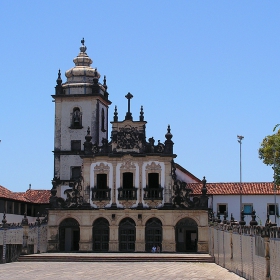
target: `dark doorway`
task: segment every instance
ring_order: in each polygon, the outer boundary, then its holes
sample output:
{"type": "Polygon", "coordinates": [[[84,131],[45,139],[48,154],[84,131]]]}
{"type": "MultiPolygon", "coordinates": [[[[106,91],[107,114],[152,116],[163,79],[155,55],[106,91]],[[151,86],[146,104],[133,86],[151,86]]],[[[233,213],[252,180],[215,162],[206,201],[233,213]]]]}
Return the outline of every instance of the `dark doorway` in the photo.
{"type": "Polygon", "coordinates": [[[197,252],[197,241],[198,235],[197,224],[193,219],[189,218],[184,218],[179,221],[176,225],[175,229],[176,241],[176,251],[179,252],[197,252]]]}
{"type": "Polygon", "coordinates": [[[122,220],[119,225],[119,251],[124,252],[134,252],[135,250],[135,244],[136,234],[135,223],[132,219],[128,218],[122,220]]]}
{"type": "Polygon", "coordinates": [[[60,223],[59,228],[59,243],[60,251],[70,252],[71,251],[79,251],[80,231],[79,224],[75,219],[71,218],[67,218],[60,223]]]}
{"type": "Polygon", "coordinates": [[[104,218],[100,218],[96,220],[93,225],[93,251],[103,252],[107,252],[109,249],[109,222],[104,218]]]}
{"type": "Polygon", "coordinates": [[[161,251],[162,247],[162,224],[160,220],[156,218],[152,218],[147,221],[145,229],[145,248],[146,252],[151,252],[152,247],[155,246],[159,246],[161,251]]]}

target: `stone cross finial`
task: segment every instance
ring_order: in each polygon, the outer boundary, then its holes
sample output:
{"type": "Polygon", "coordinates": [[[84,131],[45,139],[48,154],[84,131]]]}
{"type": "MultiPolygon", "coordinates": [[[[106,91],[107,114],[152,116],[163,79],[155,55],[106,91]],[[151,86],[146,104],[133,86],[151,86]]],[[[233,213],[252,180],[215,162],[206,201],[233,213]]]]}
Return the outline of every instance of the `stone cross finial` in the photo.
{"type": "Polygon", "coordinates": [[[133,97],[133,96],[129,91],[128,94],[125,96],[128,100],[128,112],[126,114],[125,120],[132,120],[132,115],[130,111],[130,99],[134,98],[133,97]]]}

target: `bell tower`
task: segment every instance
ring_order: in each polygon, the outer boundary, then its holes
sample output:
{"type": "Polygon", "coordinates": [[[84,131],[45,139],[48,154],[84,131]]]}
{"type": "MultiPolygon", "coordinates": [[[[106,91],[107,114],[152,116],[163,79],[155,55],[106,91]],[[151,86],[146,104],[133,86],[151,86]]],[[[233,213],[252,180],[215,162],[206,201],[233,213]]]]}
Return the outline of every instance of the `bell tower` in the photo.
{"type": "Polygon", "coordinates": [[[57,83],[53,97],[55,104],[55,124],[54,147],[54,177],[62,181],[64,185],[68,187],[70,181],[77,180],[81,175],[82,160],[80,155],[83,151],[83,146],[84,138],[89,127],[91,132],[92,142],[100,146],[103,138],[108,139],[108,109],[111,102],[109,102],[106,81],[106,77],[104,75],[103,84],[99,83],[100,75],[96,68],[91,67],[92,61],[86,52],[87,48],[84,39],[82,39],[79,54],[73,60],[75,66],[66,71],[65,75],[67,79],[65,83],[62,82],[60,69],[58,73],[57,83]]]}

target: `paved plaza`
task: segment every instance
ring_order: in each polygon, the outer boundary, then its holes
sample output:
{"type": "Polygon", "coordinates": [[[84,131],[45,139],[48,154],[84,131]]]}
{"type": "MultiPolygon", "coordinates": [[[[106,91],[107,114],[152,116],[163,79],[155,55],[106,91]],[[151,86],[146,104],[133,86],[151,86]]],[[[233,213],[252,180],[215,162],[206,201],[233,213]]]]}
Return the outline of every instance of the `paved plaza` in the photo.
{"type": "Polygon", "coordinates": [[[139,279],[158,280],[169,279],[167,280],[180,279],[204,280],[208,279],[223,280],[230,280],[245,279],[213,263],[197,263],[175,262],[90,262],[19,262],[3,264],[1,266],[0,279],[10,280],[25,279],[50,279],[54,280],[59,279],[92,279],[117,279],[119,280],[124,279],[135,280],[139,279]]]}

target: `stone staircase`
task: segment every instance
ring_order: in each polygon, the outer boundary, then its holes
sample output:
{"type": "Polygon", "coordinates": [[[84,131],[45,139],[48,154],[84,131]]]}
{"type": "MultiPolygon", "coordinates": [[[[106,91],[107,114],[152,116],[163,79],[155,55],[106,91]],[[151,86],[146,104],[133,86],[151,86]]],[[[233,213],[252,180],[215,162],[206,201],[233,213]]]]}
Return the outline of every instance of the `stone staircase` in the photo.
{"type": "Polygon", "coordinates": [[[196,262],[213,263],[215,258],[207,254],[187,254],[153,253],[89,253],[43,253],[41,254],[21,255],[18,259],[19,262],[196,262]]]}

